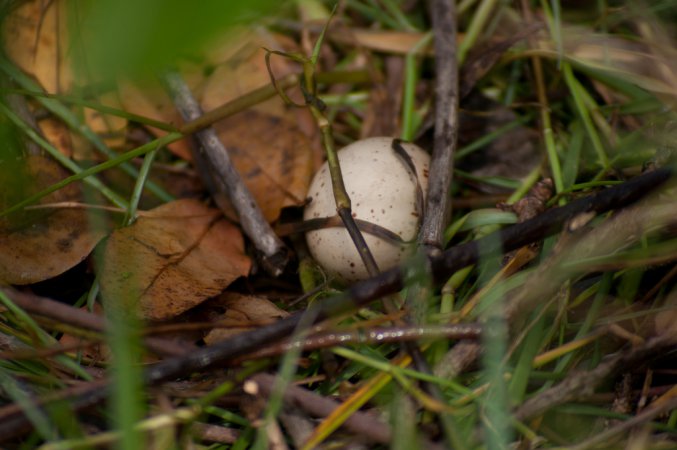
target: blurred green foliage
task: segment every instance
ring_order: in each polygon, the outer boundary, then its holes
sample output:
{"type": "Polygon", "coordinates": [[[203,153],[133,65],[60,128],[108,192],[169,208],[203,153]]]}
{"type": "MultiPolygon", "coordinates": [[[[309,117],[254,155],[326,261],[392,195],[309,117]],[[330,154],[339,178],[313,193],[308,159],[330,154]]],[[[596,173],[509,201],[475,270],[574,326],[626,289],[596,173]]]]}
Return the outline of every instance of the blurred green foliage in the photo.
{"type": "Polygon", "coordinates": [[[194,2],[178,0],[80,0],[70,3],[69,14],[73,54],[76,68],[81,75],[105,79],[117,75],[160,70],[176,62],[177,58],[190,56],[230,27],[260,21],[273,12],[277,13],[289,3],[285,1],[265,0],[230,1],[216,0],[202,0],[194,2]]]}

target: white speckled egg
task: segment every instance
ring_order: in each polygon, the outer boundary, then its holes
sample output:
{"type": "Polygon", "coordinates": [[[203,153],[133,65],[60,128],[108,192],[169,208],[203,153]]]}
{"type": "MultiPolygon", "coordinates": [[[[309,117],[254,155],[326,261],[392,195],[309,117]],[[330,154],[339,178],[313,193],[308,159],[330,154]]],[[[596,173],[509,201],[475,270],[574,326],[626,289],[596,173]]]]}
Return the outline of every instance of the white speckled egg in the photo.
{"type": "MultiPolygon", "coordinates": [[[[426,195],[430,157],[425,151],[411,143],[399,142],[411,159],[416,173],[393,148],[394,138],[376,137],[358,141],[338,151],[338,156],[345,186],[351,200],[353,217],[378,225],[398,235],[403,241],[410,242],[417,236],[422,208],[420,194],[426,195]]],[[[306,233],[307,244],[311,254],[327,272],[349,282],[368,278],[368,273],[347,231],[341,226],[314,230],[306,233]]],[[[326,162],[313,177],[308,194],[310,201],[304,212],[304,220],[337,216],[329,169],[326,162]]],[[[400,245],[363,231],[363,235],[380,269],[386,270],[400,263],[406,255],[410,245],[400,245]]]]}

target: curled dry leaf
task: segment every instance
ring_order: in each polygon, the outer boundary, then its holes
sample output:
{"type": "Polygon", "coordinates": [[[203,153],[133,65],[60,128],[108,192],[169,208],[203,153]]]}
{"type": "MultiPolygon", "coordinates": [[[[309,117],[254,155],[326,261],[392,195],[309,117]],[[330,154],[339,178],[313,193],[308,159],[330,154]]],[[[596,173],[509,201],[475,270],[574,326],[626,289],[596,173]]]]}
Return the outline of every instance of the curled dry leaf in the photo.
{"type": "Polygon", "coordinates": [[[131,226],[114,231],[106,244],[101,282],[102,293],[108,307],[136,310],[142,318],[155,321],[170,319],[218,294],[235,279],[248,273],[251,265],[250,259],[245,255],[243,239],[240,230],[224,219],[221,212],[207,207],[195,200],[180,200],[160,206],[141,217],[131,226]]]}
{"type": "MultiPolygon", "coordinates": [[[[88,211],[81,209],[38,209],[15,214],[7,218],[0,219],[0,283],[17,284],[30,284],[54,277],[73,267],[87,257],[97,243],[105,234],[104,230],[94,228],[88,211]]],[[[68,175],[60,165],[52,160],[41,156],[31,156],[22,161],[18,167],[8,160],[0,163],[0,179],[4,188],[0,201],[2,209],[9,207],[26,197],[64,178],[68,175]],[[30,187],[25,186],[28,180],[30,187]]],[[[76,201],[80,200],[79,185],[71,184],[42,199],[41,204],[76,201]]]]}
{"type": "Polygon", "coordinates": [[[210,303],[211,308],[217,306],[226,309],[222,317],[216,319],[223,327],[212,329],[203,340],[209,345],[227,338],[233,335],[285,317],[290,314],[279,308],[272,302],[262,297],[248,296],[230,292],[226,292],[210,303]]]}

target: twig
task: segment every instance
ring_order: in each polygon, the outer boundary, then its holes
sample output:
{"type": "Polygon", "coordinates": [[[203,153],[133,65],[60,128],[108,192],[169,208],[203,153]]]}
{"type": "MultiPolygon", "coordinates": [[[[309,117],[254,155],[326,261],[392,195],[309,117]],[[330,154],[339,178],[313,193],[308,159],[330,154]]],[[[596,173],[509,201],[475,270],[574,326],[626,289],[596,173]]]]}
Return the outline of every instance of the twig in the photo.
{"type": "Polygon", "coordinates": [[[636,347],[626,351],[622,350],[593,369],[589,371],[574,373],[555,386],[525,401],[514,413],[516,420],[526,420],[535,416],[550,408],[568,402],[587,398],[592,394],[597,386],[614,373],[625,368],[632,367],[655,355],[661,355],[669,351],[675,351],[675,337],[668,335],[664,335],[659,337],[651,339],[636,347]]]}
{"type": "MultiPolygon", "coordinates": [[[[316,417],[325,417],[338,407],[337,403],[329,398],[321,396],[302,388],[289,384],[284,391],[283,400],[287,405],[298,407],[316,417]]],[[[365,437],[373,442],[384,443],[390,443],[391,433],[390,427],[379,420],[367,414],[360,412],[356,412],[342,424],[345,429],[365,437]]],[[[275,376],[268,374],[260,373],[250,378],[245,385],[245,389],[249,394],[269,396],[274,389],[275,381],[275,376]]]]}
{"type": "Polygon", "coordinates": [[[359,344],[402,342],[415,341],[425,339],[446,339],[453,340],[466,339],[471,340],[479,338],[481,331],[481,325],[473,323],[466,323],[462,324],[424,325],[408,325],[380,328],[370,328],[363,330],[331,331],[322,332],[308,336],[300,342],[291,342],[287,341],[282,343],[265,347],[258,351],[247,355],[234,361],[234,363],[246,360],[282,354],[294,347],[300,347],[305,351],[348,344],[359,344]]]}
{"type": "MultiPolygon", "coordinates": [[[[450,192],[453,172],[453,158],[457,140],[458,120],[458,66],[456,41],[457,27],[456,21],[455,0],[431,0],[429,8],[434,36],[435,64],[435,110],[434,141],[429,172],[429,181],[422,223],[418,236],[418,248],[429,256],[439,254],[443,246],[444,231],[448,224],[452,212],[450,192]]],[[[431,294],[431,287],[419,283],[408,290],[406,303],[414,314],[405,321],[418,323],[416,311],[423,311],[431,294]]],[[[437,417],[447,442],[450,448],[463,448],[464,444],[452,417],[443,411],[437,417]]],[[[416,343],[410,342],[402,346],[412,358],[414,366],[423,373],[432,374],[432,371],[423,353],[416,343]]],[[[444,403],[444,398],[438,386],[428,382],[423,382],[422,387],[428,394],[440,403],[444,403]]]]}
{"type": "MultiPolygon", "coordinates": [[[[43,297],[32,294],[22,293],[11,287],[0,287],[0,289],[12,302],[25,311],[78,327],[103,333],[106,328],[106,323],[104,318],[89,312],[43,297]]],[[[146,337],[143,342],[156,354],[168,357],[177,357],[195,349],[196,347],[187,343],[183,344],[165,339],[153,337],[146,337]]]]}
{"type": "MultiPolygon", "coordinates": [[[[275,235],[239,174],[234,167],[226,149],[213,128],[206,128],[196,133],[215,180],[222,192],[226,193],[237,212],[244,232],[251,239],[255,246],[263,255],[263,265],[274,277],[281,274],[288,260],[288,252],[282,241],[275,235]]],[[[187,86],[178,73],[174,72],[167,72],[164,78],[178,110],[186,121],[194,120],[201,116],[203,112],[187,86]]]]}
{"type": "Polygon", "coordinates": [[[428,251],[434,250],[439,251],[443,246],[443,235],[451,214],[451,203],[450,192],[453,170],[453,157],[457,139],[458,123],[458,69],[456,49],[456,25],[455,4],[454,0],[431,0],[430,11],[434,34],[435,64],[436,73],[435,80],[435,115],[434,142],[429,174],[429,184],[425,212],[419,234],[419,242],[428,251]]]}
{"type": "MultiPolygon", "coordinates": [[[[470,242],[454,247],[431,259],[431,270],[434,283],[441,284],[455,271],[477,262],[480,248],[498,253],[509,251],[540,240],[560,230],[566,221],[581,213],[590,212],[600,213],[631,204],[667,181],[671,175],[671,170],[664,168],[643,175],[590,196],[573,201],[565,206],[552,209],[535,218],[491,234],[479,240],[470,242]]],[[[302,315],[296,314],[274,323],[249,332],[239,334],[211,347],[199,349],[185,356],[168,359],[148,368],[145,374],[146,383],[154,384],[222,364],[256,350],[262,346],[289,336],[301,320],[302,315]]],[[[355,310],[375,300],[403,289],[403,268],[394,268],[375,277],[357,283],[340,295],[317,302],[304,313],[313,316],[309,322],[313,323],[355,310]]],[[[14,414],[4,417],[0,413],[0,437],[5,440],[10,439],[25,430],[27,419],[19,409],[14,414]]],[[[73,409],[78,409],[103,400],[106,395],[105,389],[98,387],[78,394],[73,402],[73,409]]]]}
{"type": "MultiPolygon", "coordinates": [[[[271,85],[265,85],[246,94],[205,113],[198,115],[191,119],[178,129],[184,135],[193,134],[210,127],[217,121],[224,119],[275,96],[277,92],[276,88],[271,85]]],[[[285,90],[297,85],[300,77],[296,74],[289,74],[278,81],[278,87],[285,90]]]]}
{"type": "Polygon", "coordinates": [[[569,447],[569,450],[584,450],[597,447],[601,444],[607,446],[612,443],[624,433],[634,427],[650,421],[659,415],[667,413],[677,408],[677,398],[673,398],[656,406],[648,408],[630,419],[621,422],[616,425],[609,428],[604,431],[593,436],[587,440],[575,446],[569,447]]]}

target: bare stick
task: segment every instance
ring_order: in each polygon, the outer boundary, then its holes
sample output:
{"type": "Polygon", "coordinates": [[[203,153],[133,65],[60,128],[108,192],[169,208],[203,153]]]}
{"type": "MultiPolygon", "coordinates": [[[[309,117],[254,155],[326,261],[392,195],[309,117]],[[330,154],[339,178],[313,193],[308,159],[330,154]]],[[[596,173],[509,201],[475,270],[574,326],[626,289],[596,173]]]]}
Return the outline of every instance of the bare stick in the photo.
{"type": "MultiPolygon", "coordinates": [[[[335,401],[294,385],[287,385],[283,397],[284,402],[288,405],[298,407],[316,417],[326,417],[339,406],[335,401]]],[[[391,431],[388,425],[369,415],[361,412],[356,412],[343,423],[344,428],[367,438],[372,442],[389,443],[391,438],[391,431]]],[[[267,397],[271,395],[275,384],[275,379],[273,375],[260,373],[255,375],[246,382],[245,389],[251,395],[261,394],[267,397]]]]}
{"type": "MultiPolygon", "coordinates": [[[[251,239],[255,246],[263,255],[263,267],[273,275],[277,276],[281,274],[288,260],[288,253],[285,246],[269,225],[245,184],[233,165],[226,149],[219,139],[213,128],[207,128],[195,133],[202,146],[204,154],[214,175],[214,179],[222,191],[227,194],[238,215],[245,234],[251,239]]],[[[187,86],[178,73],[174,72],[167,72],[164,78],[175,103],[185,121],[195,120],[202,115],[202,110],[187,86]]]]}
{"type": "MultiPolygon", "coordinates": [[[[419,248],[428,255],[439,254],[443,246],[443,236],[451,215],[451,203],[450,192],[453,170],[453,156],[456,145],[458,124],[458,68],[456,52],[456,25],[455,0],[430,0],[429,7],[434,36],[435,62],[435,115],[434,142],[429,173],[429,181],[423,218],[418,237],[419,248]]],[[[406,303],[414,314],[405,321],[417,324],[417,311],[423,311],[431,294],[431,287],[420,283],[408,289],[406,303]]],[[[450,448],[464,448],[463,441],[451,416],[445,413],[439,413],[438,420],[450,448]]],[[[429,374],[433,373],[420,348],[414,343],[405,343],[404,348],[411,356],[415,366],[419,371],[429,374]]],[[[422,387],[426,392],[438,401],[443,402],[443,397],[439,387],[431,383],[423,382],[422,387]]]]}
{"type": "Polygon", "coordinates": [[[481,331],[481,325],[474,323],[466,323],[462,324],[424,325],[408,325],[380,328],[371,328],[363,330],[327,331],[309,335],[301,341],[288,341],[265,347],[258,351],[247,355],[233,362],[238,363],[244,360],[259,358],[282,354],[294,348],[302,347],[304,351],[356,343],[365,344],[414,341],[429,339],[439,339],[458,340],[462,339],[475,340],[479,338],[481,331]]]}
{"type": "MultiPolygon", "coordinates": [[[[106,332],[106,322],[104,318],[94,314],[45,297],[20,292],[10,287],[0,287],[0,291],[6,295],[15,305],[28,312],[55,320],[62,323],[102,333],[106,332]]],[[[157,354],[167,357],[183,355],[195,349],[193,345],[155,337],[145,337],[144,342],[148,348],[157,354]]]]}
{"type": "Polygon", "coordinates": [[[458,120],[458,68],[456,50],[456,17],[454,0],[431,0],[430,11],[434,33],[435,65],[436,73],[434,142],[429,175],[429,184],[425,211],[419,236],[419,242],[426,250],[439,252],[443,245],[444,231],[451,216],[451,204],[450,193],[453,171],[453,158],[457,140],[458,120]]]}

